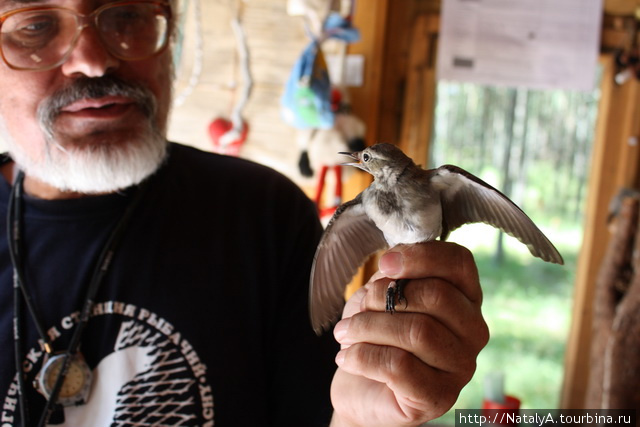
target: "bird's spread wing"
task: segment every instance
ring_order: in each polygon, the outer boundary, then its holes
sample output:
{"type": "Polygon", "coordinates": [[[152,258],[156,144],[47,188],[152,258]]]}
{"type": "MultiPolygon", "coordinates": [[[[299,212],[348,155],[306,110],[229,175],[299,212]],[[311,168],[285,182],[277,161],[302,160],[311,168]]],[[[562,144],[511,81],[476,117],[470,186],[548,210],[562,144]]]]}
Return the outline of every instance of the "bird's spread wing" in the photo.
{"type": "Polygon", "coordinates": [[[357,271],[358,267],[373,253],[387,246],[383,234],[367,216],[360,201],[360,195],[354,199],[340,206],[337,210],[329,223],[317,248],[311,273],[309,301],[310,316],[313,328],[317,334],[321,334],[323,330],[327,330],[339,317],[344,303],[344,293],[347,285],[357,271]]]}
{"type": "Polygon", "coordinates": [[[445,234],[467,223],[482,222],[495,226],[524,243],[533,255],[549,262],[563,264],[563,260],[560,254],[554,246],[524,212],[508,198],[499,191],[475,176],[458,167],[450,165],[446,165],[436,169],[431,181],[440,190],[445,234]]]}

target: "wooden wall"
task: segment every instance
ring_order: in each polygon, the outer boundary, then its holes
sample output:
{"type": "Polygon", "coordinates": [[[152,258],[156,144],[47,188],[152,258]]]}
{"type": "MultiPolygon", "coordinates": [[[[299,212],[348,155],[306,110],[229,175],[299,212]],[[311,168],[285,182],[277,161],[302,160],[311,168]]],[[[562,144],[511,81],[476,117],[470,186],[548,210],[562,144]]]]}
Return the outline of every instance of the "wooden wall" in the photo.
{"type": "MultiPolygon", "coordinates": [[[[299,151],[296,145],[294,129],[284,123],[280,115],[280,98],[291,68],[309,41],[305,33],[301,18],[287,15],[285,0],[252,0],[245,3],[242,19],[250,54],[251,67],[254,83],[252,93],[243,113],[250,126],[249,138],[241,152],[242,156],[270,166],[284,173],[302,185],[311,184],[299,175],[297,165],[299,151]]],[[[230,23],[239,2],[228,0],[200,0],[202,35],[204,42],[202,53],[202,69],[196,86],[182,104],[174,107],[171,118],[169,133],[171,139],[211,151],[212,146],[207,130],[208,125],[214,117],[229,117],[240,90],[232,86],[243,84],[235,40],[230,23]]],[[[191,8],[185,12],[187,21],[183,66],[179,67],[175,94],[179,96],[188,85],[195,59],[197,41],[195,35],[197,28],[194,18],[195,0],[190,0],[191,8]]]]}

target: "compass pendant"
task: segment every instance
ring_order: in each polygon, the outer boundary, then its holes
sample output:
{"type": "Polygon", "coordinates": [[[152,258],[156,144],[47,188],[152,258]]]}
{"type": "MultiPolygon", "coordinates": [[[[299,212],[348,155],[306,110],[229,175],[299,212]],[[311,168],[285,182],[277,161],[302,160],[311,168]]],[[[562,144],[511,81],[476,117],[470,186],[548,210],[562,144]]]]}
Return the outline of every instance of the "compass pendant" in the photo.
{"type": "MultiPolygon", "coordinates": [[[[79,352],[70,356],[68,369],[58,396],[57,403],[63,406],[71,406],[80,405],[86,403],[90,390],[92,378],[92,373],[83,356],[79,352]]],[[[48,399],[49,399],[63,364],[66,353],[59,353],[46,356],[41,369],[34,381],[34,388],[48,399]]]]}

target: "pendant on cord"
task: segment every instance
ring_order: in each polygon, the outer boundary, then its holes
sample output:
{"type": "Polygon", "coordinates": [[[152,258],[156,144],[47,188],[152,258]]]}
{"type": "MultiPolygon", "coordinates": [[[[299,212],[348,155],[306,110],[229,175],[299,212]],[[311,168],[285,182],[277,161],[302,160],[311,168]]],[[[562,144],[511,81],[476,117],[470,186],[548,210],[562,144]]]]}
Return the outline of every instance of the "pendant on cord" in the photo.
{"type": "MultiPolygon", "coordinates": [[[[92,379],[92,372],[81,353],[78,352],[70,356],[66,373],[62,373],[64,379],[57,399],[57,403],[63,406],[74,406],[83,404],[87,402],[90,390],[92,379]]],[[[66,353],[62,352],[53,354],[46,354],[42,367],[34,381],[34,388],[49,400],[65,360],[66,353]]]]}

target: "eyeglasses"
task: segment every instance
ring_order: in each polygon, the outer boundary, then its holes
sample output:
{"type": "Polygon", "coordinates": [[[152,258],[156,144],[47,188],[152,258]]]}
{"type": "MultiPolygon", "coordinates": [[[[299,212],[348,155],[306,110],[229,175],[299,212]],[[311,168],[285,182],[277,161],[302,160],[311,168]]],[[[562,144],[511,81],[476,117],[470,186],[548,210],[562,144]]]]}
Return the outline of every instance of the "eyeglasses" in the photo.
{"type": "Polygon", "coordinates": [[[65,62],[74,48],[83,29],[93,25],[105,49],[116,58],[129,61],[147,59],[159,53],[167,46],[171,14],[171,9],[168,3],[160,1],[134,1],[111,2],[98,8],[88,15],[84,15],[63,7],[37,6],[17,9],[0,15],[0,53],[5,63],[12,69],[21,70],[43,71],[57,67],[65,62]]]}

